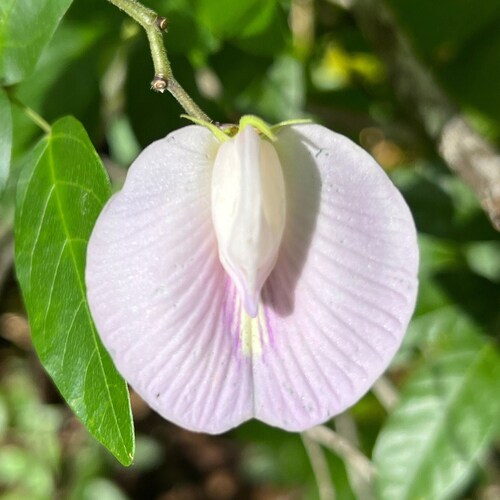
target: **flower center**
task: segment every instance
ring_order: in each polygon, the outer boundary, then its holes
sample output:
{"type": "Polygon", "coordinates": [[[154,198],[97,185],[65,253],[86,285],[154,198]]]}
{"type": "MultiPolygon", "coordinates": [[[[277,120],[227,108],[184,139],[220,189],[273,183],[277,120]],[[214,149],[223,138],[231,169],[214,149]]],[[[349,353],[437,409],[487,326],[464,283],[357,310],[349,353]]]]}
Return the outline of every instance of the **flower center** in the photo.
{"type": "Polygon", "coordinates": [[[262,286],[275,266],[284,229],[286,208],[284,178],[281,165],[275,149],[271,143],[262,139],[252,126],[247,125],[233,138],[227,140],[220,146],[214,164],[212,178],[212,219],[218,243],[220,261],[236,287],[248,316],[257,316],[262,286]]]}

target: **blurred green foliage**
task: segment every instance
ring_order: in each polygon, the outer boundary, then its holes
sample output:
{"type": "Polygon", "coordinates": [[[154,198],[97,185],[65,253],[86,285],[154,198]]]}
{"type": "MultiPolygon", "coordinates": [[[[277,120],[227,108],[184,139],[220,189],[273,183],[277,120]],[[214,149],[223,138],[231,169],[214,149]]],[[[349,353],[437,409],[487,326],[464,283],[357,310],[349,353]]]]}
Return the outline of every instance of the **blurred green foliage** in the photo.
{"type": "Polygon", "coordinates": [[[2,127],[0,131],[0,193],[4,190],[9,175],[11,154],[12,138],[12,116],[10,106],[10,102],[6,93],[3,89],[0,89],[0,123],[2,123],[2,127]]]}
{"type": "MultiPolygon", "coordinates": [[[[221,122],[235,122],[242,113],[255,113],[272,122],[306,115],[360,142],[388,171],[408,202],[416,220],[421,251],[420,292],[415,316],[389,375],[399,394],[399,404],[387,412],[371,393],[349,412],[361,450],[374,460],[377,471],[377,492],[382,500],[460,498],[485,498],[498,493],[499,459],[500,385],[498,343],[500,324],[500,237],[491,227],[474,196],[442,164],[410,112],[397,102],[379,60],[359,31],[352,16],[329,1],[283,0],[152,0],[144,3],[170,18],[165,41],[176,77],[208,115],[221,122]]],[[[81,122],[107,165],[115,188],[122,181],[126,167],[141,148],[187,122],[178,117],[182,110],[171,97],[150,92],[153,69],[145,36],[123,14],[103,0],[75,0],[51,39],[52,31],[67,2],[55,2],[43,36],[36,38],[36,47],[18,68],[9,62],[19,57],[5,45],[6,32],[15,41],[31,26],[13,21],[0,6],[0,74],[10,93],[51,122],[70,114],[81,122]]],[[[15,342],[3,339],[0,399],[0,489],[5,498],[54,498],[57,492],[71,498],[156,498],[190,484],[195,494],[210,497],[205,477],[177,447],[174,455],[167,453],[182,434],[169,431],[168,437],[139,420],[136,464],[119,479],[108,457],[80,432],[80,440],[67,448],[60,430],[72,420],[59,402],[49,405],[36,388],[38,380],[29,374],[32,358],[11,353],[15,342]],[[157,489],[139,497],[143,476],[157,489]]],[[[500,4],[495,0],[471,3],[467,0],[389,0],[404,33],[408,35],[421,60],[481,133],[500,146],[500,4]]],[[[279,493],[317,499],[318,492],[311,466],[299,437],[252,421],[213,443],[240,449],[233,473],[239,489],[260,498],[277,498],[279,493]]],[[[9,180],[0,200],[0,250],[12,231],[15,194],[20,168],[42,133],[17,105],[12,105],[13,146],[9,180]]],[[[339,499],[359,498],[349,463],[327,450],[328,465],[339,499]]],[[[9,139],[8,119],[0,123],[0,191],[9,139]]],[[[19,291],[0,283],[0,316],[12,313],[11,297],[19,291]]],[[[7,116],[10,110],[0,91],[0,116],[7,116]]],[[[341,421],[330,423],[342,433],[341,421]]]]}
{"type": "Polygon", "coordinates": [[[465,0],[445,0],[437,3],[431,0],[423,0],[416,2],[409,0],[390,0],[390,3],[401,22],[402,28],[407,31],[423,59],[435,73],[440,81],[461,106],[476,119],[483,132],[498,140],[500,136],[500,94],[493,82],[500,78],[500,64],[498,55],[500,51],[500,3],[495,0],[484,0],[476,4],[465,0]]]}
{"type": "Polygon", "coordinates": [[[2,49],[0,53],[0,81],[2,85],[11,85],[24,79],[30,74],[35,66],[42,51],[52,36],[60,20],[73,0],[17,0],[15,1],[7,1],[0,3],[0,44],[2,49]]]}

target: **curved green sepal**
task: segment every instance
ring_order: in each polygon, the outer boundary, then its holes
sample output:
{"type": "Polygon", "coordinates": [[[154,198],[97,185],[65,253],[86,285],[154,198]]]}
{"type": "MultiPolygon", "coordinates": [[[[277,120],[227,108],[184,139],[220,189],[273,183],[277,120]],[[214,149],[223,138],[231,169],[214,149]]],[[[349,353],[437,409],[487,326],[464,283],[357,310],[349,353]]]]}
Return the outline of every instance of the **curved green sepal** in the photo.
{"type": "Polygon", "coordinates": [[[293,119],[280,122],[278,124],[271,126],[259,117],[252,115],[245,115],[241,117],[238,125],[231,124],[227,125],[219,126],[209,121],[207,121],[184,114],[180,116],[187,119],[194,123],[209,129],[220,142],[224,142],[238,134],[240,130],[248,126],[252,126],[263,136],[273,142],[278,140],[276,134],[283,128],[291,125],[312,123],[311,119],[293,119]]]}
{"type": "Polygon", "coordinates": [[[189,115],[183,114],[180,116],[189,120],[198,125],[203,126],[209,129],[220,142],[224,142],[230,138],[230,136],[226,134],[223,130],[216,125],[214,123],[197,118],[191,116],[189,115]]]}
{"type": "Polygon", "coordinates": [[[240,120],[239,124],[239,128],[242,129],[249,125],[254,127],[259,132],[273,142],[277,141],[277,138],[273,132],[272,127],[268,125],[265,121],[258,117],[254,115],[244,115],[240,120]]]}
{"type": "Polygon", "coordinates": [[[294,125],[305,124],[309,124],[313,123],[313,119],[289,119],[291,120],[286,120],[274,125],[270,128],[273,133],[278,133],[282,128],[294,125]]]}

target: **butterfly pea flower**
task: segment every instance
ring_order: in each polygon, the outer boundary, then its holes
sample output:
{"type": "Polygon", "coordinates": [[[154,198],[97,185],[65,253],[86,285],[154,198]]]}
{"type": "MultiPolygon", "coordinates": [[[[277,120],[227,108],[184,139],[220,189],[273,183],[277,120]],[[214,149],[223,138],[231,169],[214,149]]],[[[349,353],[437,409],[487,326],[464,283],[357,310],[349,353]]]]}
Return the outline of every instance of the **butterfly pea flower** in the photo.
{"type": "Polygon", "coordinates": [[[209,124],[195,124],[180,129],[147,147],[132,164],[122,190],[110,199],[98,219],[88,245],[86,276],[88,300],[96,327],[119,372],[146,402],[163,417],[190,430],[219,434],[252,418],[291,431],[301,431],[329,419],[357,402],[387,367],[399,347],[416,302],[418,254],[414,222],[405,201],[379,165],[366,152],[345,137],[316,124],[291,122],[271,127],[255,117],[243,117],[238,126],[219,128],[209,124]]]}

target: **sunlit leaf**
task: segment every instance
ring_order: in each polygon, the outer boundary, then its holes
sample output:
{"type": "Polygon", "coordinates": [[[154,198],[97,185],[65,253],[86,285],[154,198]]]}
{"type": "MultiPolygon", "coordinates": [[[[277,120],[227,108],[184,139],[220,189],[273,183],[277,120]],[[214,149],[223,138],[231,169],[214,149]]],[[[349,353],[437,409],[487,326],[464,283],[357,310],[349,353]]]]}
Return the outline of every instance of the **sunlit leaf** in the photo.
{"type": "Polygon", "coordinates": [[[38,144],[24,168],[20,182],[16,212],[16,269],[29,317],[34,345],[43,364],[67,402],[91,433],[125,464],[131,464],[134,448],[133,431],[127,386],[115,369],[109,356],[103,347],[93,324],[87,304],[84,277],[85,258],[87,243],[96,218],[110,195],[110,185],[102,164],[81,124],[72,118],[63,118],[54,124],[51,133],[38,144]]]}
{"type": "Polygon", "coordinates": [[[467,246],[466,251],[466,258],[470,268],[478,274],[487,278],[493,281],[500,282],[500,241],[485,241],[483,242],[474,242],[467,246]]]}
{"type": "Polygon", "coordinates": [[[410,377],[402,392],[400,403],[379,435],[374,452],[380,498],[396,498],[400,500],[423,498],[436,500],[453,497],[460,488],[464,486],[476,467],[481,454],[490,444],[496,433],[500,416],[500,357],[494,346],[479,335],[473,326],[462,318],[458,318],[453,310],[444,309],[439,340],[426,355],[425,364],[410,377]]]}
{"type": "Polygon", "coordinates": [[[0,88],[0,195],[5,187],[8,178],[10,167],[12,140],[12,118],[10,101],[5,91],[0,88]]]}

